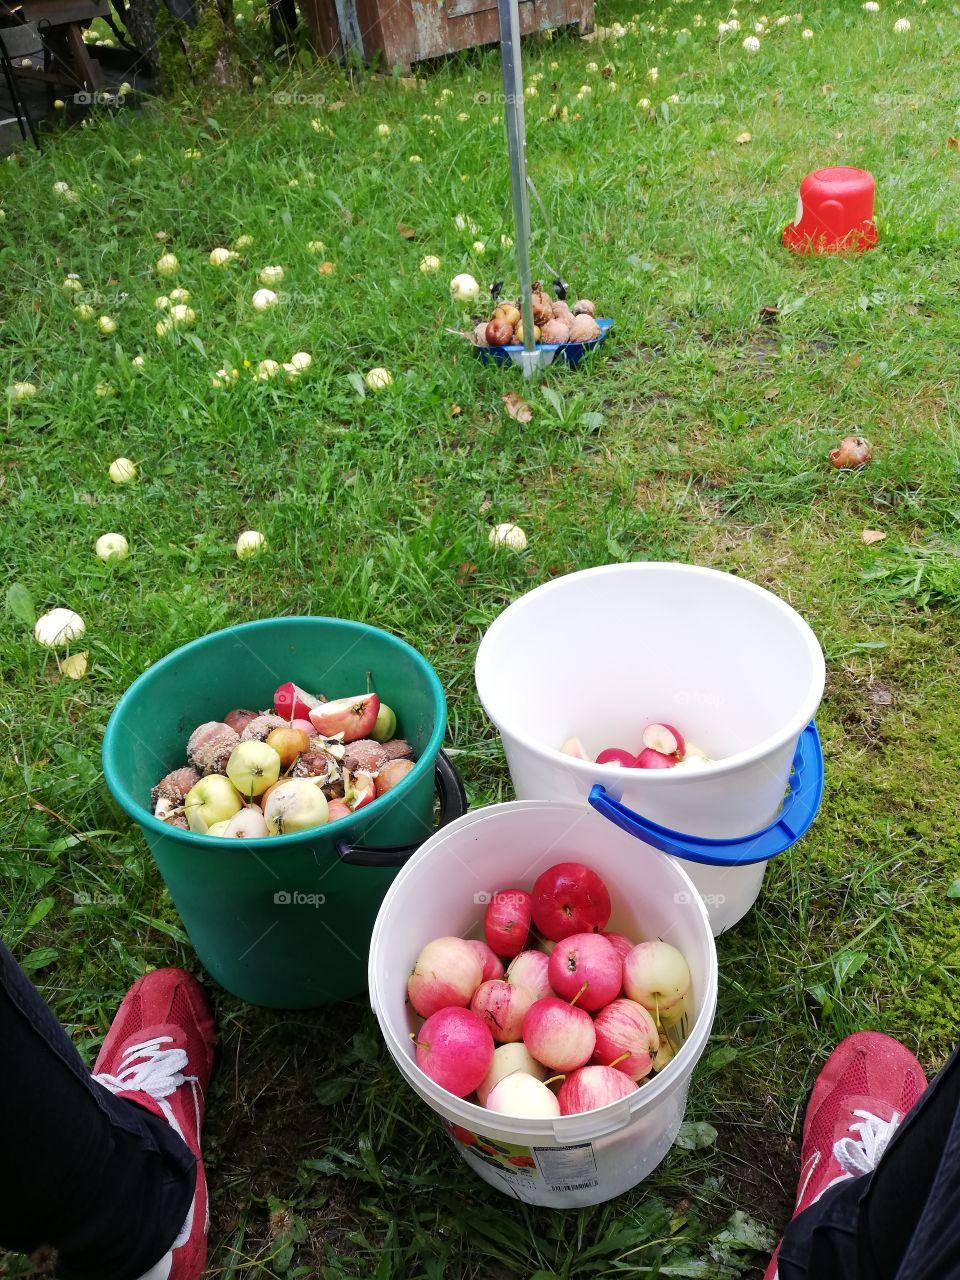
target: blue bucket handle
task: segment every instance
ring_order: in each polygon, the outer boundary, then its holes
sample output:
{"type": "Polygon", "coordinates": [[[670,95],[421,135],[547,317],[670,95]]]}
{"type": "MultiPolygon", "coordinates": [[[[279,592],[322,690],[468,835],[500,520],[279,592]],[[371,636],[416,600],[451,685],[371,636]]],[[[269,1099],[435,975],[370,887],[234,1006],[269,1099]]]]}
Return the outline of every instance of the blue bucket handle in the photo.
{"type": "Polygon", "coordinates": [[[818,812],[824,790],[824,767],[822,747],[815,724],[812,720],[800,735],[789,781],[788,791],[779,814],[770,824],[750,835],[726,838],[711,838],[684,834],[645,818],[611,796],[601,784],[594,784],[587,800],[595,810],[619,827],[665,853],[700,864],[716,866],[744,866],[768,860],[787,850],[807,832],[818,812]]]}

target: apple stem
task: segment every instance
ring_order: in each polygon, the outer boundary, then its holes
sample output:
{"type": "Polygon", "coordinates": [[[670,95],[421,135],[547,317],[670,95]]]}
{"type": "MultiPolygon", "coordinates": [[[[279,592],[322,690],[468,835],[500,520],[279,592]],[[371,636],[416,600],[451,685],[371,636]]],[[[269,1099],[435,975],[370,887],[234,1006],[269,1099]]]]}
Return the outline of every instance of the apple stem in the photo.
{"type": "Polygon", "coordinates": [[[427,1049],[429,1048],[429,1045],[425,1043],[418,1040],[414,1032],[408,1033],[409,1037],[417,1047],[427,1049]]]}
{"type": "Polygon", "coordinates": [[[614,1068],[621,1062],[627,1059],[631,1056],[629,1051],[626,1051],[607,1065],[612,1068],[614,1068]]]}
{"type": "Polygon", "coordinates": [[[559,1081],[562,1081],[566,1079],[566,1074],[558,1074],[547,1079],[543,1082],[547,1087],[559,1081]]]}
{"type": "Polygon", "coordinates": [[[576,1003],[588,988],[589,983],[584,983],[583,985],[570,1002],[571,1006],[577,1005],[576,1003]]]}

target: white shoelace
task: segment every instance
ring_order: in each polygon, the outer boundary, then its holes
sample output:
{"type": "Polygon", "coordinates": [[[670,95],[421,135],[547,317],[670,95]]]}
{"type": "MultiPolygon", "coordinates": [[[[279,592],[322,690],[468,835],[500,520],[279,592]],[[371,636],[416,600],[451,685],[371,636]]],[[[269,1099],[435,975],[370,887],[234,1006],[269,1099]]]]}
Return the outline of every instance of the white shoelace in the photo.
{"type": "MultiPolygon", "coordinates": [[[[183,1085],[189,1085],[193,1094],[194,1111],[197,1118],[197,1143],[200,1137],[200,1110],[197,1098],[198,1080],[196,1076],[184,1075],[183,1070],[188,1064],[188,1054],[181,1048],[165,1048],[174,1041],[171,1036],[158,1036],[124,1050],[118,1074],[102,1073],[94,1074],[93,1079],[114,1094],[125,1092],[144,1092],[156,1102],[167,1122],[184,1142],[185,1136],[170,1105],[166,1099],[183,1085]]],[[[177,1248],[188,1239],[192,1230],[194,1202],[191,1207],[182,1229],[172,1247],[177,1248]]]]}
{"type": "Polygon", "coordinates": [[[860,1134],[858,1139],[847,1137],[836,1142],[833,1150],[834,1156],[846,1174],[852,1178],[871,1172],[879,1161],[902,1118],[896,1110],[887,1122],[869,1111],[857,1109],[852,1113],[860,1118],[858,1123],[853,1123],[849,1126],[850,1132],[860,1134]]]}

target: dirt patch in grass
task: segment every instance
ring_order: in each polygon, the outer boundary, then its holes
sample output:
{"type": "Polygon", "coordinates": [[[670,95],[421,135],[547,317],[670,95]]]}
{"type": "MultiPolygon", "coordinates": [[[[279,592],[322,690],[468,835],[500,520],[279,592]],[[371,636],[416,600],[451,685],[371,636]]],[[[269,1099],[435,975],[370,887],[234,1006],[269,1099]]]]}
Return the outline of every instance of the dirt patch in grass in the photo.
{"type": "Polygon", "coordinates": [[[896,707],[897,697],[893,686],[872,675],[865,676],[846,666],[828,671],[827,689],[833,703],[834,711],[854,739],[871,751],[882,750],[888,738],[885,728],[887,718],[896,707]]]}

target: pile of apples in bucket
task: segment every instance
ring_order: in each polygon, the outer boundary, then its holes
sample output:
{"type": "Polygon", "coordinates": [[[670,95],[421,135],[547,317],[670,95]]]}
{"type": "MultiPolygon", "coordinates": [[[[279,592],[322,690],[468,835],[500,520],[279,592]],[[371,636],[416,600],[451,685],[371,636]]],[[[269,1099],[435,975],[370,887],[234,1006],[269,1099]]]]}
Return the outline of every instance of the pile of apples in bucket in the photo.
{"type": "MultiPolygon", "coordinates": [[[[630,750],[619,747],[605,747],[596,757],[594,763],[639,769],[664,769],[684,766],[687,770],[702,768],[712,762],[702,749],[685,739],[680,730],[671,725],[660,723],[648,724],[643,731],[641,749],[635,754],[630,750]]],[[[587,762],[590,758],[579,737],[567,738],[560,750],[565,754],[587,762]]]]}
{"type": "Polygon", "coordinates": [[[170,772],[154,786],[151,797],[153,814],[163,823],[202,835],[241,839],[252,839],[300,832],[347,817],[391,791],[414,767],[414,752],[407,742],[398,736],[397,714],[373,692],[329,701],[288,681],[276,688],[272,708],[262,711],[236,707],[220,721],[208,721],[196,727],[186,742],[187,765],[170,772]]]}
{"type": "Polygon", "coordinates": [[[436,938],[423,948],[407,981],[408,1001],[425,1021],[412,1035],[417,1065],[432,1081],[461,1099],[475,1093],[478,1103],[491,1111],[526,1118],[568,1115],[593,1110],[632,1094],[647,1077],[666,1066],[674,1054],[668,1033],[682,1024],[691,977],[685,958],[675,947],[659,939],[635,943],[622,934],[603,932],[611,916],[611,897],[603,878],[580,862],[563,862],[548,868],[529,891],[517,887],[494,893],[484,913],[484,941],[451,936],[436,938]]]}

